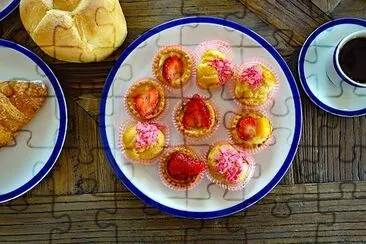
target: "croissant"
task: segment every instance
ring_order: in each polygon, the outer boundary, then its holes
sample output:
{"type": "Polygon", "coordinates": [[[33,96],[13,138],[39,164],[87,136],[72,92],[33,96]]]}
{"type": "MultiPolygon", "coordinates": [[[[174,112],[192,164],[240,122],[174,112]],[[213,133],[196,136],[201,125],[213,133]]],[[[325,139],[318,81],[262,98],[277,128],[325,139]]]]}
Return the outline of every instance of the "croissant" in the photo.
{"type": "Polygon", "coordinates": [[[33,118],[43,105],[48,93],[47,88],[42,81],[0,81],[0,147],[7,145],[13,141],[18,131],[25,127],[33,118]]]}

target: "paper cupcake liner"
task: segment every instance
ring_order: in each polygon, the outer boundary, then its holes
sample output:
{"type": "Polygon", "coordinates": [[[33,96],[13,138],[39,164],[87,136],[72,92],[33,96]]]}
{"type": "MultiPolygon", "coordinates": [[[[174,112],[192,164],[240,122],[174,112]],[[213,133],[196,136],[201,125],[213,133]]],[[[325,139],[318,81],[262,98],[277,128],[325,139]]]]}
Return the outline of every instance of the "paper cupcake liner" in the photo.
{"type": "Polygon", "coordinates": [[[196,78],[196,68],[195,59],[193,54],[192,51],[185,47],[179,45],[173,44],[169,45],[167,45],[162,48],[160,48],[156,55],[154,57],[152,67],[152,72],[157,81],[161,84],[171,93],[175,95],[180,94],[182,94],[195,82],[196,78]],[[181,86],[176,88],[168,85],[166,82],[160,80],[155,71],[154,64],[159,61],[158,56],[160,52],[167,48],[168,47],[176,48],[180,49],[186,53],[187,53],[191,60],[192,64],[192,72],[190,77],[186,83],[181,85],[181,86]]]}
{"type": "Polygon", "coordinates": [[[195,60],[198,65],[201,62],[201,58],[204,52],[208,50],[209,49],[213,49],[221,52],[225,55],[226,59],[230,61],[231,63],[233,60],[233,55],[231,47],[231,45],[227,42],[220,40],[209,40],[211,41],[206,41],[201,43],[196,47],[195,52],[195,60]]]}
{"type": "Polygon", "coordinates": [[[186,149],[190,150],[196,157],[205,162],[204,158],[198,153],[193,149],[189,147],[181,145],[179,145],[173,147],[169,149],[163,154],[159,164],[158,173],[161,180],[164,185],[172,190],[177,191],[185,191],[190,190],[198,186],[202,181],[206,174],[206,164],[204,170],[196,177],[198,177],[194,182],[187,186],[179,186],[172,184],[168,180],[165,176],[164,171],[167,157],[171,155],[173,152],[178,151],[183,148],[186,149]]]}
{"type": "Polygon", "coordinates": [[[169,146],[170,138],[170,134],[169,127],[164,125],[163,125],[157,121],[153,121],[145,122],[146,123],[155,123],[161,126],[161,128],[159,128],[163,133],[165,137],[165,143],[164,148],[160,154],[154,158],[149,160],[145,160],[143,159],[139,160],[129,157],[127,154],[122,140],[124,132],[129,128],[134,125],[138,123],[138,121],[132,120],[131,120],[121,124],[119,131],[118,140],[118,146],[123,156],[132,163],[136,164],[145,165],[151,165],[157,163],[160,159],[164,152],[169,146]]]}
{"type": "Polygon", "coordinates": [[[265,66],[268,69],[273,73],[277,82],[276,83],[272,89],[271,89],[265,102],[261,104],[257,105],[251,105],[243,104],[240,100],[236,98],[235,93],[235,89],[236,81],[232,82],[229,83],[229,92],[231,97],[233,97],[236,104],[241,107],[249,109],[254,108],[258,108],[262,109],[266,108],[273,103],[275,97],[278,92],[280,85],[280,81],[278,73],[275,68],[262,59],[258,58],[251,59],[253,60],[243,62],[242,64],[238,66],[236,78],[238,79],[242,70],[257,64],[265,66]]]}
{"type": "Polygon", "coordinates": [[[166,113],[169,107],[169,101],[167,93],[164,87],[158,82],[154,79],[149,77],[146,77],[138,80],[132,84],[130,86],[125,94],[123,101],[123,104],[125,109],[132,118],[141,121],[145,121],[147,122],[157,120],[158,118],[162,118],[166,116],[166,113]],[[136,111],[132,111],[128,103],[128,97],[131,92],[139,86],[145,83],[148,80],[155,84],[163,89],[165,103],[164,107],[160,113],[154,117],[153,118],[145,119],[140,116],[136,111]]]}
{"type": "MultiPolygon", "coordinates": [[[[237,150],[241,150],[245,155],[245,159],[248,164],[248,170],[247,177],[242,181],[235,184],[225,184],[223,183],[219,180],[213,177],[210,172],[207,162],[206,167],[206,175],[209,180],[213,183],[226,190],[233,191],[238,191],[244,189],[245,187],[253,176],[255,169],[256,166],[255,161],[251,154],[242,150],[242,149],[225,140],[221,140],[213,143],[212,146],[216,146],[216,145],[224,143],[226,144],[230,144],[236,148],[237,150]]],[[[208,157],[209,152],[208,150],[206,158],[208,157]]]]}
{"type": "Polygon", "coordinates": [[[268,118],[271,124],[272,130],[272,131],[268,139],[263,143],[259,146],[255,148],[246,148],[242,146],[237,142],[235,140],[231,132],[232,130],[232,125],[237,116],[243,114],[242,111],[244,110],[240,110],[236,112],[235,113],[230,120],[229,124],[231,128],[227,129],[228,133],[228,137],[230,138],[232,144],[239,147],[244,151],[247,152],[252,155],[258,154],[260,152],[265,150],[273,141],[273,126],[272,122],[269,118],[268,114],[262,109],[259,108],[255,109],[252,108],[245,111],[255,111],[268,118]]]}
{"type": "Polygon", "coordinates": [[[172,118],[174,126],[178,131],[182,133],[188,143],[192,143],[210,138],[213,134],[215,134],[218,129],[220,125],[221,116],[221,112],[219,107],[213,99],[205,100],[208,98],[207,97],[203,95],[198,94],[205,99],[204,100],[209,102],[213,108],[215,112],[216,118],[216,123],[212,129],[212,130],[208,132],[205,134],[195,137],[188,135],[187,135],[181,130],[176,118],[177,111],[181,109],[183,103],[190,100],[193,96],[195,94],[193,94],[188,97],[184,98],[181,102],[178,102],[173,111],[172,118]]]}

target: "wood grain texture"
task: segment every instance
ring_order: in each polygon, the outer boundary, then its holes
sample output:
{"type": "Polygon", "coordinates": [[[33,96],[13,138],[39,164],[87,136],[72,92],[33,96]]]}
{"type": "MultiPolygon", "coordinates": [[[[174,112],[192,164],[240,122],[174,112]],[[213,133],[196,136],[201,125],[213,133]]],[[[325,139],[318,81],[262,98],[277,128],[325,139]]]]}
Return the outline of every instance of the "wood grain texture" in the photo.
{"type": "Polygon", "coordinates": [[[341,0],[312,0],[310,1],[314,4],[325,13],[328,14],[329,14],[340,4],[341,0]]]}
{"type": "Polygon", "coordinates": [[[290,37],[296,45],[301,45],[311,33],[315,29],[320,25],[331,20],[329,16],[322,11],[314,4],[309,0],[299,1],[301,0],[294,0],[290,1],[286,0],[239,0],[263,20],[277,29],[289,31],[282,33],[286,36],[290,37]]]}
{"type": "Polygon", "coordinates": [[[129,192],[54,196],[35,196],[19,199],[6,205],[0,206],[0,241],[42,243],[89,243],[93,242],[162,243],[278,243],[333,243],[341,241],[344,243],[361,242],[366,239],[366,226],[360,223],[366,221],[366,182],[355,182],[344,184],[308,184],[289,186],[279,186],[263,200],[248,210],[229,217],[213,220],[200,221],[196,220],[184,220],[169,216],[154,209],[146,206],[129,192]]]}
{"type": "Polygon", "coordinates": [[[366,17],[366,5],[364,0],[345,0],[328,16],[309,0],[246,0],[223,0],[219,1],[205,0],[129,0],[121,1],[128,23],[129,33],[125,44],[104,62],[89,64],[72,64],[54,60],[45,55],[31,40],[20,22],[18,11],[14,12],[0,23],[0,37],[20,43],[41,56],[55,72],[65,92],[69,113],[69,126],[65,147],[54,169],[40,184],[24,197],[7,204],[0,205],[0,242],[67,243],[115,242],[116,240],[129,242],[204,243],[278,243],[353,242],[360,243],[366,239],[365,216],[366,182],[361,182],[346,184],[325,182],[356,181],[366,181],[366,132],[363,128],[366,123],[366,117],[349,119],[332,116],[317,108],[307,97],[299,86],[303,103],[304,119],[303,136],[293,165],[279,186],[260,203],[230,218],[204,221],[182,220],[164,214],[147,206],[134,196],[118,181],[105,156],[99,136],[98,124],[100,93],[110,68],[121,53],[133,40],[149,29],[171,19],[194,15],[212,15],[226,18],[242,24],[256,31],[272,44],[284,56],[296,77],[297,71],[297,54],[304,40],[316,27],[334,17],[366,17]],[[324,184],[302,184],[318,182],[324,184]]]}

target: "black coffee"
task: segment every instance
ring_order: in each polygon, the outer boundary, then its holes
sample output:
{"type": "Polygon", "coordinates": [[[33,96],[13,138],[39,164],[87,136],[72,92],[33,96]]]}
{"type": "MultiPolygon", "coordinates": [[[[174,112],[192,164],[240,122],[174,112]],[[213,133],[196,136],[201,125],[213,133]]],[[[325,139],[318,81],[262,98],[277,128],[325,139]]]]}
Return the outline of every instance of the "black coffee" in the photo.
{"type": "Polygon", "coordinates": [[[353,80],[360,83],[366,83],[366,36],[361,38],[356,38],[350,41],[344,45],[340,52],[339,58],[339,62],[342,69],[345,74],[353,80]]]}

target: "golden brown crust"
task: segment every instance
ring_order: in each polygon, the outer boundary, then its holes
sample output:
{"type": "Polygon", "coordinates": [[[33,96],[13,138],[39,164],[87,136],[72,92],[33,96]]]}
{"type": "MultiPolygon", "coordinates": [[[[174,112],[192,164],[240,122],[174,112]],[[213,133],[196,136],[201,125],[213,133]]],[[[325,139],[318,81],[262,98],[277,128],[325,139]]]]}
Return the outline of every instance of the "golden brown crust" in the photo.
{"type": "Polygon", "coordinates": [[[215,128],[218,122],[217,114],[214,108],[210,102],[209,101],[205,101],[205,103],[209,111],[211,122],[210,126],[209,128],[205,128],[193,130],[189,130],[184,128],[183,122],[183,118],[185,109],[185,104],[189,101],[187,100],[188,101],[183,101],[176,111],[175,116],[174,114],[175,122],[178,128],[183,134],[187,136],[196,138],[204,136],[210,134],[215,128]]]}
{"type": "Polygon", "coordinates": [[[151,79],[147,79],[141,81],[130,87],[127,93],[128,93],[126,98],[127,100],[127,106],[130,112],[136,117],[141,120],[149,120],[153,119],[157,117],[163,112],[166,107],[166,97],[164,89],[160,84],[151,79]],[[158,104],[153,112],[150,116],[146,117],[142,117],[139,112],[135,109],[134,99],[135,95],[141,87],[146,85],[150,85],[156,88],[160,96],[158,104]]]}
{"type": "Polygon", "coordinates": [[[197,176],[184,181],[185,180],[178,180],[174,179],[169,175],[168,170],[168,163],[171,155],[175,152],[181,152],[194,158],[197,158],[197,154],[191,149],[187,147],[181,146],[172,149],[165,153],[162,157],[162,164],[160,165],[162,172],[163,176],[167,182],[169,184],[175,188],[190,188],[190,186],[194,185],[198,181],[200,180],[200,175],[197,175],[197,176]]]}
{"type": "Polygon", "coordinates": [[[21,19],[26,29],[32,38],[41,49],[49,55],[60,60],[72,62],[93,62],[103,60],[121,45],[125,39],[127,34],[127,25],[120,5],[118,0],[26,0],[22,0],[20,4],[20,13],[21,19]]]}
{"type": "Polygon", "coordinates": [[[0,147],[8,144],[13,140],[14,134],[28,124],[29,122],[43,105],[47,94],[47,89],[45,85],[40,82],[18,81],[0,81],[0,147]]]}
{"type": "MultiPolygon", "coordinates": [[[[233,142],[234,140],[235,145],[238,145],[244,148],[250,149],[254,149],[259,147],[263,145],[270,137],[270,134],[263,142],[259,144],[254,143],[250,141],[246,141],[241,138],[238,133],[236,128],[241,118],[242,118],[249,115],[257,119],[261,118],[266,116],[257,110],[244,110],[239,114],[235,115],[232,120],[230,124],[230,132],[233,142]]],[[[271,132],[272,130],[272,125],[271,127],[271,132]]]]}
{"type": "Polygon", "coordinates": [[[187,83],[190,79],[192,75],[193,71],[193,61],[190,55],[179,47],[172,46],[168,46],[159,51],[159,52],[155,57],[153,61],[153,71],[157,79],[162,82],[166,85],[173,88],[179,88],[187,83]],[[163,76],[163,72],[162,65],[167,57],[172,54],[176,54],[180,56],[181,57],[184,64],[184,72],[181,78],[176,80],[171,84],[167,82],[163,76]]]}

